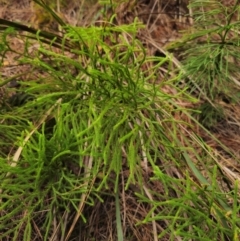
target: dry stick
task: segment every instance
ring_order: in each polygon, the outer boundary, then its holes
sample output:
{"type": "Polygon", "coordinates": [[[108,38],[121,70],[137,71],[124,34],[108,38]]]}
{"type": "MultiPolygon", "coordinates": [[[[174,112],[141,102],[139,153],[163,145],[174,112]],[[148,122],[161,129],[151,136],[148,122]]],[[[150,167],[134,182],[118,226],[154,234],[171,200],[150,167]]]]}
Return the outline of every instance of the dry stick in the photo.
{"type": "MultiPolygon", "coordinates": [[[[144,168],[146,172],[147,174],[148,172],[148,162],[146,153],[146,149],[144,145],[144,143],[142,133],[139,129],[139,134],[141,146],[144,148],[142,148],[143,164],[144,168]]],[[[157,231],[157,227],[156,222],[154,219],[155,215],[153,211],[152,214],[153,221],[152,219],[153,235],[154,241],[158,241],[157,231]]],[[[143,185],[143,188],[146,194],[151,201],[153,201],[152,195],[150,193],[145,185],[143,185]]],[[[139,119],[136,119],[137,124],[138,124],[140,127],[141,123],[139,119]]],[[[132,130],[133,128],[133,127],[131,123],[129,123],[129,127],[130,126],[132,130]]]]}
{"type": "MultiPolygon", "coordinates": [[[[139,135],[140,141],[142,148],[142,152],[144,168],[146,172],[147,174],[148,172],[148,161],[146,153],[146,148],[144,144],[143,137],[143,135],[141,131],[139,129],[139,135]]],[[[152,219],[153,235],[154,241],[158,241],[157,230],[156,221],[154,219],[155,215],[153,211],[152,213],[152,215],[153,221],[152,219]]],[[[152,195],[150,193],[145,185],[143,185],[143,188],[146,194],[151,201],[153,201],[152,195]]],[[[139,119],[136,119],[137,124],[138,124],[140,127],[141,123],[139,119]]]]}
{"type": "MultiPolygon", "coordinates": [[[[141,130],[139,130],[139,136],[142,149],[142,150],[143,166],[147,174],[148,172],[149,174],[148,161],[148,160],[146,152],[147,152],[146,149],[145,144],[144,146],[143,134],[141,130]]],[[[141,123],[139,119],[136,119],[137,124],[138,124],[140,127],[142,123],[141,123]]]]}
{"type": "MultiPolygon", "coordinates": [[[[34,133],[43,123],[51,113],[56,106],[61,103],[62,99],[61,97],[60,99],[58,99],[56,103],[50,108],[42,118],[37,125],[26,137],[23,142],[23,145],[20,147],[18,149],[14,155],[13,160],[13,161],[10,165],[11,167],[15,167],[18,161],[24,146],[25,146],[28,141],[30,138],[34,133]]],[[[9,173],[8,174],[9,176],[9,173]]]]}
{"type": "MultiPolygon", "coordinates": [[[[13,157],[13,161],[10,163],[10,167],[15,167],[17,164],[19,160],[19,158],[21,154],[24,147],[30,138],[42,124],[47,118],[51,113],[56,106],[61,103],[62,99],[63,98],[61,98],[56,101],[56,102],[46,113],[42,118],[37,125],[25,138],[23,142],[22,146],[19,147],[15,153],[13,157]]],[[[7,177],[12,173],[8,172],[5,177],[7,177]]],[[[2,193],[3,189],[0,189],[0,194],[2,193]]],[[[1,203],[1,198],[0,201],[1,203]]]]}
{"type": "MultiPolygon", "coordinates": [[[[68,241],[71,235],[78,220],[81,215],[83,208],[85,204],[85,202],[87,199],[89,195],[89,190],[87,193],[83,193],[81,197],[81,199],[78,206],[78,211],[75,216],[70,228],[67,235],[65,239],[65,241],[68,241]]],[[[87,186],[89,185],[89,180],[88,180],[84,183],[86,187],[87,186]]],[[[95,180],[95,177],[92,181],[91,186],[92,186],[95,180]]],[[[87,176],[86,174],[85,177],[87,176]]]]}
{"type": "Polygon", "coordinates": [[[124,179],[124,175],[122,171],[121,173],[122,179],[122,195],[121,193],[122,198],[123,212],[122,217],[123,215],[122,220],[122,224],[124,232],[124,238],[126,235],[127,226],[126,223],[126,215],[127,217],[126,210],[127,210],[126,205],[126,197],[124,189],[125,185],[124,179]]]}
{"type": "MultiPolygon", "coordinates": [[[[72,223],[65,239],[65,241],[69,240],[70,237],[76,224],[78,220],[81,215],[81,213],[85,204],[85,200],[87,199],[89,195],[89,191],[86,193],[85,191],[82,195],[80,199],[80,201],[78,207],[78,211],[76,214],[72,223]]],[[[83,186],[84,186],[88,187],[90,182],[88,179],[90,175],[90,171],[92,167],[93,159],[91,156],[89,159],[85,159],[86,168],[84,173],[84,177],[86,178],[83,186]]],[[[92,179],[91,187],[92,186],[94,182],[96,177],[92,179]]],[[[86,82],[88,82],[91,80],[88,78],[86,78],[86,82]]],[[[90,120],[88,123],[89,127],[91,125],[90,120]]],[[[86,148],[88,144],[87,142],[86,142],[85,143],[86,148]]],[[[80,96],[80,95],[81,94],[77,95],[76,99],[80,96]]],[[[86,99],[86,97],[83,97],[83,99],[86,99]]]]}
{"type": "MultiPolygon", "coordinates": [[[[62,235],[60,240],[56,238],[57,234],[57,233],[59,230],[61,226],[61,223],[59,222],[56,227],[54,231],[49,240],[50,241],[58,240],[60,241],[64,241],[64,235],[62,235]]],[[[67,223],[69,216],[69,214],[67,210],[65,210],[63,215],[62,216],[62,220],[64,220],[63,225],[64,223],[64,228],[63,226],[64,231],[61,233],[65,234],[66,226],[67,228],[67,223]]],[[[69,205],[68,206],[69,208],[69,205]]]]}
{"type": "MultiPolygon", "coordinates": [[[[69,240],[70,236],[71,235],[76,224],[78,220],[81,215],[83,208],[87,199],[89,195],[90,190],[82,194],[78,207],[78,211],[75,216],[70,228],[67,235],[65,239],[65,241],[69,240]]],[[[95,181],[96,176],[92,178],[92,182],[90,183],[89,176],[90,178],[90,171],[92,168],[93,161],[93,157],[89,156],[91,157],[85,159],[86,168],[85,169],[84,176],[86,181],[85,181],[83,186],[88,187],[89,187],[89,190],[95,181]],[[90,188],[89,185],[90,184],[91,184],[90,188]]],[[[86,141],[85,145],[87,148],[88,143],[86,141]]],[[[90,121],[88,122],[89,126],[91,125],[90,121]]]]}
{"type": "Polygon", "coordinates": [[[54,207],[53,210],[53,214],[54,218],[53,219],[53,223],[54,231],[51,238],[49,239],[53,241],[58,241],[59,239],[57,231],[58,231],[58,227],[59,225],[57,224],[56,211],[56,207],[54,207]]]}
{"type": "MultiPolygon", "coordinates": [[[[154,241],[158,241],[157,228],[156,221],[154,220],[155,216],[154,211],[152,211],[152,216],[151,214],[153,221],[152,219],[153,234],[153,239],[154,241]]],[[[148,198],[152,201],[153,201],[152,195],[151,194],[148,190],[148,188],[144,185],[143,184],[143,188],[148,198]]]]}

